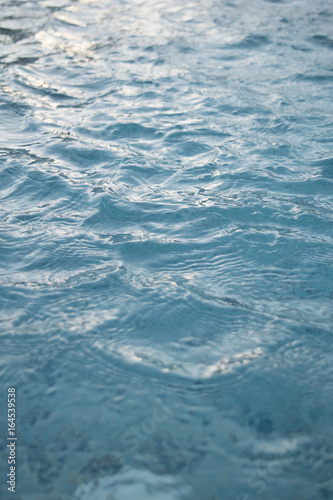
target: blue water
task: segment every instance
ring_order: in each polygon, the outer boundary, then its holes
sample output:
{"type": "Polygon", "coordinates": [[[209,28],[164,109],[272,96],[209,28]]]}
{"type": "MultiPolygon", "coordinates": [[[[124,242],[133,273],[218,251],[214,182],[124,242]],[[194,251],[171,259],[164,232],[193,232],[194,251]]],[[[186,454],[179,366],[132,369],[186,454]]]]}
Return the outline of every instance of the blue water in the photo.
{"type": "Polygon", "coordinates": [[[1,0],[0,29],[1,101],[1,351],[0,364],[1,386],[1,499],[42,500],[333,500],[332,250],[333,140],[333,7],[331,1],[161,0],[1,0]],[[6,398],[8,386],[17,388],[17,493],[9,493],[4,479],[8,466],[6,398]]]}

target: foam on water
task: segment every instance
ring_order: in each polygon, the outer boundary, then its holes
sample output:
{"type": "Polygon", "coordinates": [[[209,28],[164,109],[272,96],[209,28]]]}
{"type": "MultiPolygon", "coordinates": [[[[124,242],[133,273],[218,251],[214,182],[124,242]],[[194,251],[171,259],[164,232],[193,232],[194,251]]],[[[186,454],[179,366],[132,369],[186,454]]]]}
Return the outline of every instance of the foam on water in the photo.
{"type": "Polygon", "coordinates": [[[137,470],[127,467],[115,476],[101,478],[98,483],[91,482],[85,485],[80,485],[75,492],[75,497],[79,500],[109,500],[110,496],[116,500],[126,500],[134,497],[140,500],[174,500],[188,498],[193,498],[193,493],[190,488],[180,484],[177,480],[170,476],[163,476],[154,474],[148,471],[137,470]]]}

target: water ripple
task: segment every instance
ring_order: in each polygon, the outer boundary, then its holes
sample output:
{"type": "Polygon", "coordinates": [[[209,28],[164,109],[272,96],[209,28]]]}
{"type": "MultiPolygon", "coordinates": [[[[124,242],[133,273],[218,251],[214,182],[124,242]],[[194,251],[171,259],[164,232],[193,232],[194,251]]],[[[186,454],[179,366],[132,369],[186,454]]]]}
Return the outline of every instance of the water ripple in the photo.
{"type": "Polygon", "coordinates": [[[327,0],[315,5],[307,0],[228,1],[104,0],[2,0],[0,25],[1,109],[0,193],[1,203],[0,331],[3,344],[0,371],[3,388],[16,385],[19,397],[20,458],[17,491],[22,498],[50,500],[68,498],[180,498],[243,500],[254,497],[319,500],[333,497],[331,476],[332,394],[333,373],[330,358],[332,323],[332,106],[332,4],[327,0]],[[162,401],[167,419],[156,423],[152,417],[162,401]],[[116,449],[122,455],[122,464],[111,464],[116,449]]]}

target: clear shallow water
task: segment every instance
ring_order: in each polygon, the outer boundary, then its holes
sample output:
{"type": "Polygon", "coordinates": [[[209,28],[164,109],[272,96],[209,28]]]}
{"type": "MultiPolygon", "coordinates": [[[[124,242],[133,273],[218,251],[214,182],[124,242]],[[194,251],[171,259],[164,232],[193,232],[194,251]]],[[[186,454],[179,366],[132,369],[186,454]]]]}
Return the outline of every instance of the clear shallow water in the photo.
{"type": "MultiPolygon", "coordinates": [[[[231,1],[63,1],[1,2],[1,254],[1,375],[3,395],[9,386],[17,387],[18,464],[16,497],[25,500],[187,499],[208,500],[314,500],[333,498],[332,391],[332,153],[333,9],[330,1],[259,2],[231,1]]],[[[1,420],[2,445],[6,445],[6,415],[1,420]]],[[[2,446],[2,468],[7,474],[7,450],[2,446]]],[[[11,497],[2,480],[1,499],[11,497]]]]}

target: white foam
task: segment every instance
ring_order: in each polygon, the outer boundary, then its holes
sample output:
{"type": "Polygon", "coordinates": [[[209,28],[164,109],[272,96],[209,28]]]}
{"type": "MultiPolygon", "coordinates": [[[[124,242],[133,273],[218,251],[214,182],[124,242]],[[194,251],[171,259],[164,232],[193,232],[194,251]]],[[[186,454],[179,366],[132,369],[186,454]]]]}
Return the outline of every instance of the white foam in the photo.
{"type": "Polygon", "coordinates": [[[126,465],[120,472],[112,476],[106,476],[101,478],[97,481],[91,481],[78,487],[75,493],[76,500],[127,500],[131,499],[140,500],[178,500],[193,499],[193,494],[189,486],[184,485],[179,479],[169,475],[158,475],[146,470],[134,469],[126,465]]]}

